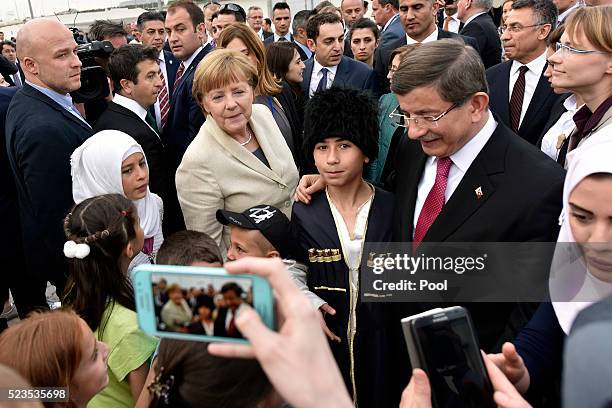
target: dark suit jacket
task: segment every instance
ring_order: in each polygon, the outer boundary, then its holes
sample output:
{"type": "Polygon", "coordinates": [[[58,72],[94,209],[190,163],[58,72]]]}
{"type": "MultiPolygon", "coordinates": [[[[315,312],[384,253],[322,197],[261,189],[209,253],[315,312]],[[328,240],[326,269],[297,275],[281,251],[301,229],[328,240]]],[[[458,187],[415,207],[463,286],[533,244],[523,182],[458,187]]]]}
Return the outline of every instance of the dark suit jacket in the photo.
{"type": "Polygon", "coordinates": [[[199,63],[212,49],[209,43],[199,53],[184,72],[178,83],[174,84],[171,100],[170,108],[166,125],[163,131],[163,139],[168,149],[170,165],[175,171],[178,166],[186,149],[196,135],[204,121],[204,116],[200,108],[192,95],[192,86],[195,71],[199,63]]]}
{"type": "MultiPolygon", "coordinates": [[[[387,49],[390,45],[399,41],[404,37],[405,39],[405,32],[398,15],[398,16],[394,17],[391,23],[384,32],[381,32],[379,44],[374,53],[374,67],[375,71],[377,64],[382,63],[381,61],[382,55],[381,56],[382,51],[387,49]]],[[[378,74],[381,75],[381,73],[377,71],[378,74]]],[[[385,75],[386,78],[386,72],[385,75]]]]}
{"type": "MultiPolygon", "coordinates": [[[[19,213],[15,183],[5,148],[6,144],[5,130],[6,116],[10,102],[18,89],[14,87],[0,87],[0,141],[2,148],[0,152],[0,194],[0,217],[3,221],[3,232],[0,241],[0,262],[5,270],[21,270],[25,264],[21,236],[21,228],[18,213],[19,213]]],[[[22,293],[20,290],[29,290],[28,283],[23,281],[20,273],[5,273],[0,281],[0,302],[7,300],[9,287],[11,289],[15,303],[20,302],[22,293]],[[17,285],[18,281],[24,285],[17,285]]]]}
{"type": "MultiPolygon", "coordinates": [[[[424,237],[425,242],[513,242],[536,241],[555,242],[558,232],[558,217],[561,210],[564,170],[546,155],[517,136],[497,118],[498,126],[488,141],[472,163],[454,192],[424,237]],[[484,194],[479,199],[474,191],[479,186],[484,194]]],[[[411,242],[414,228],[413,221],[418,186],[427,158],[418,141],[403,139],[399,149],[400,160],[396,169],[395,194],[394,241],[411,242]]],[[[527,320],[524,309],[528,309],[529,305],[510,303],[470,303],[464,305],[471,313],[481,348],[489,352],[503,339],[511,339],[527,320]]],[[[439,305],[411,303],[398,304],[398,318],[421,312],[439,305]]],[[[397,345],[398,353],[405,354],[405,345],[397,345]]],[[[401,373],[402,367],[398,367],[401,376],[409,376],[409,372],[401,373]]],[[[398,361],[407,361],[407,357],[398,357],[398,361]]]]}
{"type": "Polygon", "coordinates": [[[344,46],[343,55],[349,58],[353,59],[354,57],[354,55],[352,51],[350,40],[350,36],[347,36],[344,41],[344,46]]]}
{"type": "Polygon", "coordinates": [[[226,331],[225,323],[228,311],[227,307],[218,310],[217,316],[214,322],[214,335],[216,336],[236,338],[244,338],[240,332],[237,327],[233,335],[229,337],[226,331]]]}
{"type": "Polygon", "coordinates": [[[263,30],[263,36],[264,40],[270,37],[273,37],[274,33],[263,30]]]}
{"type": "Polygon", "coordinates": [[[294,40],[293,42],[296,44],[298,53],[299,53],[300,57],[303,62],[307,61],[309,58],[308,56],[302,48],[296,43],[298,42],[294,40]]]}
{"type": "Polygon", "coordinates": [[[552,107],[550,113],[549,119],[544,126],[536,144],[537,148],[541,148],[542,140],[544,136],[560,118],[562,114],[566,112],[566,109],[564,105],[565,100],[571,96],[571,92],[560,96],[552,107]]]}
{"type": "MultiPolygon", "coordinates": [[[[16,85],[15,84],[11,76],[18,72],[18,67],[10,61],[4,56],[0,55],[0,73],[8,83],[12,86],[16,85]]],[[[24,82],[22,79],[22,83],[24,82]]]]}
{"type": "Polygon", "coordinates": [[[92,135],[92,129],[79,119],[45,95],[26,83],[14,97],[8,111],[6,127],[6,146],[9,160],[15,179],[21,220],[24,249],[26,254],[26,267],[21,271],[30,283],[31,297],[21,313],[26,313],[28,308],[34,306],[46,306],[45,293],[47,279],[56,284],[58,293],[63,292],[67,271],[67,265],[62,249],[66,239],[63,229],[63,220],[73,204],[70,157],[74,150],[92,135]]]}
{"type": "MultiPolygon", "coordinates": [[[[364,63],[343,56],[336,73],[332,86],[361,90],[368,92],[375,98],[380,97],[380,90],[379,81],[374,71],[364,63]]],[[[309,90],[314,64],[314,57],[305,62],[304,79],[302,83],[302,92],[305,97],[309,99],[309,90]]]]}
{"type": "MultiPolygon", "coordinates": [[[[273,33],[269,33],[271,34],[264,38],[264,46],[266,46],[266,47],[274,42],[274,35],[273,33]]],[[[290,38],[289,42],[290,41],[293,41],[293,37],[292,34],[288,33],[290,38]]]]}
{"type": "MultiPolygon", "coordinates": [[[[542,75],[540,78],[528,108],[518,130],[517,134],[532,144],[536,144],[546,123],[549,119],[552,107],[556,103],[560,96],[554,93],[547,79],[542,75]]],[[[487,81],[489,86],[490,106],[491,110],[499,116],[499,119],[507,126],[511,128],[509,102],[510,98],[509,91],[510,71],[512,64],[511,60],[488,69],[486,72],[487,81]]]]}
{"type": "Polygon", "coordinates": [[[94,127],[94,132],[110,129],[121,131],[129,135],[137,141],[143,148],[147,161],[149,169],[149,186],[151,191],[161,196],[165,203],[169,184],[169,174],[165,149],[159,135],[152,130],[143,120],[130,110],[114,102],[110,102],[107,108],[99,118],[94,127]]]}
{"type": "Polygon", "coordinates": [[[476,17],[461,29],[460,34],[474,38],[478,44],[478,49],[484,64],[485,68],[491,67],[501,62],[501,41],[496,26],[495,26],[491,17],[487,12],[476,17]]]}
{"type": "Polygon", "coordinates": [[[165,73],[168,83],[168,90],[170,99],[172,98],[173,90],[176,74],[178,70],[181,61],[175,58],[171,52],[164,50],[163,49],[165,61],[165,67],[166,71],[165,73]]]}
{"type": "MultiPolygon", "coordinates": [[[[386,78],[388,73],[390,61],[389,61],[391,52],[395,49],[399,47],[407,44],[405,32],[404,35],[394,41],[390,42],[384,47],[379,47],[380,49],[378,61],[375,57],[374,65],[374,69],[378,76],[382,81],[382,93],[389,93],[389,82],[386,78]]],[[[442,30],[438,28],[438,40],[448,38],[461,38],[468,45],[473,46],[478,52],[478,44],[473,38],[459,35],[454,33],[442,30]]]]}

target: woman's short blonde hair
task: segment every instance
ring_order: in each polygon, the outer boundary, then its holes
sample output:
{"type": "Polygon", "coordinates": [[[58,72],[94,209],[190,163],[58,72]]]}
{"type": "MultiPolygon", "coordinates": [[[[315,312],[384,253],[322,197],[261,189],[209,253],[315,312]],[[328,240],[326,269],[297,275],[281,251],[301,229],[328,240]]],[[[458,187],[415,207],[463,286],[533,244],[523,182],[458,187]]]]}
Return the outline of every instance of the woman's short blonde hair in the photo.
{"type": "Polygon", "coordinates": [[[575,39],[577,32],[582,31],[589,42],[593,45],[596,50],[608,53],[612,53],[612,6],[597,6],[595,7],[585,7],[575,10],[567,19],[565,25],[565,31],[571,40],[575,39]]]}
{"type": "Polygon", "coordinates": [[[218,49],[209,53],[201,62],[198,66],[194,75],[192,91],[194,97],[203,110],[202,102],[205,95],[213,89],[222,88],[235,82],[246,81],[254,90],[258,82],[258,76],[256,68],[252,64],[243,54],[236,50],[218,49]]]}
{"type": "Polygon", "coordinates": [[[282,92],[282,86],[269,69],[267,65],[266,51],[262,41],[250,27],[243,23],[234,23],[224,28],[219,37],[217,43],[219,47],[227,47],[229,43],[235,39],[241,40],[247,48],[249,53],[254,55],[258,62],[257,69],[259,81],[256,87],[256,94],[272,96],[282,92]]]}

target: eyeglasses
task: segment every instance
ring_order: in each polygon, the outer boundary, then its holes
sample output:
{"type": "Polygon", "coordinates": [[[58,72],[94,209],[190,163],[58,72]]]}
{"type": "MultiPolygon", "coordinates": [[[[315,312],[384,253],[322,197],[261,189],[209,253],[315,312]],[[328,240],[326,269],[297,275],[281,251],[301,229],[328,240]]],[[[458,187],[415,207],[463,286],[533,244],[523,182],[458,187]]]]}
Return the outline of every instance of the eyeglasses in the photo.
{"type": "Polygon", "coordinates": [[[556,43],[555,44],[555,52],[559,52],[561,54],[559,55],[578,54],[589,54],[593,53],[604,54],[609,54],[606,52],[595,50],[585,50],[577,49],[567,45],[558,42],[556,43]]]}
{"type": "Polygon", "coordinates": [[[538,27],[546,24],[540,23],[538,24],[524,26],[516,24],[510,25],[511,26],[504,25],[500,27],[502,32],[503,33],[507,31],[511,32],[512,33],[518,33],[527,28],[536,27],[538,27]]]}
{"type": "Polygon", "coordinates": [[[389,114],[389,118],[398,126],[408,128],[411,120],[417,128],[426,129],[434,128],[438,126],[438,121],[442,119],[446,115],[459,105],[453,104],[451,107],[437,116],[418,116],[410,117],[403,113],[398,106],[393,112],[389,114]]]}

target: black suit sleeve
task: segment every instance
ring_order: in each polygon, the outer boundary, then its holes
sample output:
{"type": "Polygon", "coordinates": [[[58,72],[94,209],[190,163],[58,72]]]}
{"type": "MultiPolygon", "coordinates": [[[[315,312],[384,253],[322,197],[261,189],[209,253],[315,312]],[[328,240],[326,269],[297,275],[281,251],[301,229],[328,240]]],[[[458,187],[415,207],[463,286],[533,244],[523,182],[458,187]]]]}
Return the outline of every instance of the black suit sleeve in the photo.
{"type": "Polygon", "coordinates": [[[0,55],[0,74],[3,76],[12,75],[18,72],[18,69],[16,65],[3,56],[0,55]]]}
{"type": "Polygon", "coordinates": [[[472,38],[476,43],[478,48],[477,49],[482,55],[482,51],[485,50],[486,45],[487,41],[486,38],[486,34],[480,24],[474,24],[469,24],[465,26],[461,33],[462,36],[472,38]]]}

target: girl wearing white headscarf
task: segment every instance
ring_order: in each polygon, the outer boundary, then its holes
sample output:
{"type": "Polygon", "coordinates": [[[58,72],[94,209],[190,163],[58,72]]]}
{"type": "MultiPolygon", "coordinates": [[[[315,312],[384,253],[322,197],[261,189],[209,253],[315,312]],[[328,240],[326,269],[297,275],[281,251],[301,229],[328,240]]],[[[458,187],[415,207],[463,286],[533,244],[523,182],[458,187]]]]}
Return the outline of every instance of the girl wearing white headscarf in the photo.
{"type": "MultiPolygon", "coordinates": [[[[600,134],[572,152],[567,155],[568,169],[564,185],[563,200],[563,211],[561,217],[561,228],[551,270],[549,285],[555,313],[563,331],[568,334],[575,318],[579,312],[593,303],[602,299],[612,294],[612,270],[608,271],[611,275],[603,277],[600,273],[594,273],[589,267],[589,255],[595,245],[600,246],[612,243],[602,242],[589,246],[590,243],[577,242],[575,238],[575,231],[572,231],[570,219],[573,211],[570,205],[570,195],[581,182],[587,178],[596,174],[604,174],[612,178],[612,161],[609,156],[612,152],[611,128],[606,137],[600,134]]],[[[600,257],[610,257],[611,251],[598,251],[600,257]]]]}
{"type": "MultiPolygon", "coordinates": [[[[130,198],[124,191],[122,179],[122,169],[124,161],[137,152],[142,154],[146,163],[146,157],[142,148],[133,138],[122,132],[114,130],[105,130],[95,134],[74,151],[71,157],[71,166],[73,199],[77,204],[88,198],[104,194],[118,193],[130,198]]],[[[142,250],[130,263],[129,270],[142,263],[154,263],[157,252],[163,241],[162,227],[163,205],[161,198],[148,190],[148,165],[146,165],[147,172],[146,183],[146,192],[143,198],[132,201],[137,209],[140,220],[140,224],[144,232],[145,242],[142,250]]]]}
{"type": "Polygon", "coordinates": [[[552,303],[542,303],[528,324],[519,333],[514,342],[515,348],[508,343],[503,346],[503,353],[488,355],[514,382],[515,386],[521,393],[538,388],[559,374],[564,340],[569,333],[574,320],[579,312],[590,305],[612,294],[612,249],[612,230],[609,225],[609,218],[612,213],[611,197],[612,189],[607,187],[612,179],[612,161],[609,156],[612,151],[612,140],[609,132],[606,137],[595,137],[567,155],[568,170],[564,184],[562,213],[560,219],[561,227],[552,263],[549,284],[552,303]],[[608,182],[605,187],[600,184],[581,185],[580,195],[573,194],[582,182],[591,180],[608,182]],[[594,245],[606,246],[603,251],[594,245]],[[593,245],[593,240],[601,241],[593,245]]]}

